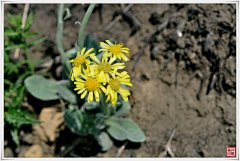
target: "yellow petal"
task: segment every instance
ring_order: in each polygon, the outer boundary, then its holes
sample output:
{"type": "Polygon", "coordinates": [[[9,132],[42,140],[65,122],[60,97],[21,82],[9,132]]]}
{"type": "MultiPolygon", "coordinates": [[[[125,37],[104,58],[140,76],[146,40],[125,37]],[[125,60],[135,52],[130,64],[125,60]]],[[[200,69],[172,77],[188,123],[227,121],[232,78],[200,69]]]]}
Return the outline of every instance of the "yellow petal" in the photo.
{"type": "Polygon", "coordinates": [[[99,102],[99,94],[97,90],[95,90],[94,93],[96,101],[99,102]]]}
{"type": "Polygon", "coordinates": [[[86,49],[86,47],[81,50],[81,55],[84,56],[84,53],[86,49]]]}
{"type": "Polygon", "coordinates": [[[101,71],[98,76],[98,81],[101,82],[105,82],[106,78],[105,77],[104,71],[101,71]]]}
{"type": "MultiPolygon", "coordinates": [[[[107,48],[110,47],[110,46],[103,42],[100,42],[100,46],[103,48],[107,48]]],[[[100,48],[100,50],[101,50],[101,49],[100,48]]]]}
{"type": "Polygon", "coordinates": [[[85,63],[88,65],[90,65],[90,60],[86,59],[85,58],[85,63]]]}
{"type": "Polygon", "coordinates": [[[76,78],[76,81],[83,83],[86,82],[80,78],[76,78]]]}
{"type": "Polygon", "coordinates": [[[123,98],[127,103],[128,101],[128,97],[123,97],[123,98]]]}
{"type": "Polygon", "coordinates": [[[87,90],[81,95],[81,99],[82,99],[86,96],[87,92],[87,90]]]}
{"type": "Polygon", "coordinates": [[[115,105],[117,101],[117,92],[113,92],[114,98],[112,98],[112,106],[116,106],[115,105]]]}
{"type": "Polygon", "coordinates": [[[106,41],[108,44],[110,46],[115,45],[108,40],[106,40],[106,41]]]}
{"type": "Polygon", "coordinates": [[[93,100],[93,91],[90,91],[88,97],[88,102],[94,101],[93,100]]]}
{"type": "Polygon", "coordinates": [[[100,87],[104,93],[107,93],[107,89],[101,85],[100,87]]]}
{"type": "MultiPolygon", "coordinates": [[[[117,58],[115,55],[109,60],[109,64],[111,65],[117,58]]],[[[124,64],[124,63],[123,62],[123,64],[124,64]]]]}
{"type": "Polygon", "coordinates": [[[121,83],[129,86],[133,86],[132,83],[121,82],[121,83]]]}
{"type": "Polygon", "coordinates": [[[106,95],[110,94],[110,89],[111,91],[110,86],[111,85],[108,85],[107,88],[106,95]]]}
{"type": "Polygon", "coordinates": [[[95,48],[92,48],[88,50],[85,54],[86,58],[94,49],[95,48]]]}
{"type": "Polygon", "coordinates": [[[85,89],[86,88],[82,88],[81,90],[77,92],[77,94],[81,94],[85,89]]]}
{"type": "Polygon", "coordinates": [[[105,103],[107,103],[110,99],[110,95],[108,95],[108,96],[105,103]]]}
{"type": "Polygon", "coordinates": [[[68,62],[74,62],[74,59],[72,59],[68,62]]]}
{"type": "Polygon", "coordinates": [[[96,56],[92,55],[90,55],[91,59],[92,59],[98,63],[100,64],[100,62],[96,56]]]}
{"type": "Polygon", "coordinates": [[[130,61],[129,60],[123,53],[120,53],[121,57],[126,61],[130,61]]]}

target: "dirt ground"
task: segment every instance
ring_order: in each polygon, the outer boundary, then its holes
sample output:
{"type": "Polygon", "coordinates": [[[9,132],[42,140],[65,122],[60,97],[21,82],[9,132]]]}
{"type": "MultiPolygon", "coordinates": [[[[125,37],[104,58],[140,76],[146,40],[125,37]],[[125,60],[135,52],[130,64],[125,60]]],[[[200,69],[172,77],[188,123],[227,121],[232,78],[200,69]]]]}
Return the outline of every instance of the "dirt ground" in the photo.
{"type": "MultiPolygon", "coordinates": [[[[21,146],[16,147],[9,136],[6,129],[4,133],[4,157],[57,157],[61,156],[68,157],[115,157],[120,147],[127,145],[119,157],[158,157],[163,151],[173,129],[176,130],[170,145],[173,154],[167,154],[166,158],[172,155],[176,157],[226,157],[226,147],[236,147],[236,4],[134,4],[127,15],[123,15],[124,19],[120,20],[114,27],[107,32],[102,31],[112,22],[114,13],[129,5],[109,4],[100,5],[98,4],[87,25],[86,34],[89,33],[100,42],[112,37],[120,43],[124,43],[131,51],[130,62],[126,62],[126,70],[130,73],[132,83],[130,101],[132,109],[127,117],[132,119],[139,125],[146,135],[146,141],[140,144],[125,141],[121,142],[115,141],[113,148],[106,152],[102,152],[92,137],[81,138],[78,146],[72,146],[80,138],[71,132],[65,125],[63,121],[60,101],[53,101],[43,102],[33,97],[29,94],[23,101],[26,108],[35,114],[38,119],[47,120],[56,126],[52,127],[45,125],[22,126],[19,135],[21,146]],[[75,147],[66,153],[69,147],[75,147]],[[134,70],[133,69],[135,63],[137,63],[134,70]]],[[[48,36],[46,41],[33,47],[30,52],[33,61],[45,58],[55,59],[59,54],[55,40],[57,25],[57,14],[58,4],[30,4],[29,10],[36,15],[30,28],[30,32],[42,32],[38,37],[48,36]]],[[[77,39],[79,27],[74,21],[81,21],[83,17],[88,4],[67,4],[71,11],[72,17],[66,20],[64,26],[63,44],[65,50],[72,48],[77,39]]],[[[14,15],[23,12],[24,4],[4,4],[4,13],[9,12],[14,15]]],[[[60,79],[57,74],[51,73],[51,79],[60,79]]],[[[61,66],[55,67],[55,71],[61,70],[61,66]]]]}

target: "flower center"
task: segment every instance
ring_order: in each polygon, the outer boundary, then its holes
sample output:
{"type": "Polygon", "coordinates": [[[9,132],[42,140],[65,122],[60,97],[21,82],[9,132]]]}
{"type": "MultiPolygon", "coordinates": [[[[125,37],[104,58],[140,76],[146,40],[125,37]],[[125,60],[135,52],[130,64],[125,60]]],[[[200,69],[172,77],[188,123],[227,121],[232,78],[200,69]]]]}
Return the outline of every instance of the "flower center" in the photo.
{"type": "Polygon", "coordinates": [[[100,86],[100,85],[97,81],[96,79],[92,78],[88,78],[85,82],[85,88],[89,91],[93,91],[97,90],[100,86]]]}
{"type": "Polygon", "coordinates": [[[109,84],[111,88],[112,89],[116,91],[118,91],[121,85],[121,83],[119,79],[115,78],[116,79],[112,78],[111,78],[109,82],[109,84]]]}
{"type": "Polygon", "coordinates": [[[111,69],[111,65],[110,65],[107,63],[100,63],[98,67],[98,70],[101,71],[99,72],[104,71],[104,73],[108,73],[111,69]]]}
{"type": "Polygon", "coordinates": [[[84,56],[80,55],[78,55],[74,60],[74,67],[77,67],[83,64],[84,64],[86,58],[84,56]]]}
{"type": "Polygon", "coordinates": [[[113,53],[118,53],[122,50],[121,49],[119,45],[112,45],[110,48],[110,52],[113,53]]]}

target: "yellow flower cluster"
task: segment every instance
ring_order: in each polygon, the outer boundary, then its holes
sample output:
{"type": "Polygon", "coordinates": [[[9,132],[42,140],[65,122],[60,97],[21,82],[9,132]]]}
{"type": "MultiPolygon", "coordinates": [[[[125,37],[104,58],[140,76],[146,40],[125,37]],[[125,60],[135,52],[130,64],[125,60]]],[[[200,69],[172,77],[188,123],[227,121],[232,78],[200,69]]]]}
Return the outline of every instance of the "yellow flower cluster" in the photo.
{"type": "Polygon", "coordinates": [[[129,55],[129,48],[123,48],[124,44],[114,44],[107,40],[105,41],[108,43],[100,42],[101,49],[98,51],[104,51],[101,62],[99,60],[95,55],[95,53],[91,53],[94,49],[92,48],[85,52],[86,48],[81,49],[81,55],[78,50],[77,56],[73,59],[68,62],[72,62],[73,67],[70,74],[71,80],[73,81],[75,80],[74,84],[76,84],[76,88],[73,90],[79,90],[77,94],[81,94],[81,100],[88,94],[88,99],[87,97],[88,102],[93,101],[93,93],[96,101],[99,102],[99,93],[100,95],[103,91],[107,97],[106,102],[110,100],[111,98],[112,106],[115,106],[117,99],[117,91],[121,95],[126,102],[128,101],[128,97],[131,93],[127,90],[121,87],[121,83],[132,87],[132,83],[130,83],[130,77],[126,71],[120,73],[116,71],[119,69],[123,69],[125,67],[124,63],[112,63],[117,59],[123,58],[126,62],[130,60],[123,54],[129,55]],[[91,57],[90,58],[96,62],[92,62],[86,57],[91,57]]]}

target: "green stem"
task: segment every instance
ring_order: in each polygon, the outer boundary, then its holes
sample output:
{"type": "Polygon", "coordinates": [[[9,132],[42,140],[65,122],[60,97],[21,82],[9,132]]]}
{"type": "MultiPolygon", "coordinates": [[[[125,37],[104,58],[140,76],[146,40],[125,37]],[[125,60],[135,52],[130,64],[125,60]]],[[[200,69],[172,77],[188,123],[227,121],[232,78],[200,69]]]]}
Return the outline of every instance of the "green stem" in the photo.
{"type": "Polygon", "coordinates": [[[102,109],[101,110],[103,114],[109,116],[109,109],[107,105],[107,103],[105,103],[107,99],[107,97],[103,92],[102,94],[102,99],[99,101],[101,101],[101,105],[102,109]]]}
{"type": "Polygon", "coordinates": [[[31,73],[32,74],[36,73],[35,72],[33,64],[31,61],[30,55],[29,52],[29,48],[27,47],[26,46],[25,51],[27,59],[27,62],[29,66],[31,73]]]}
{"type": "Polygon", "coordinates": [[[96,4],[90,4],[90,5],[84,17],[79,31],[78,40],[78,44],[81,50],[83,48],[84,40],[84,33],[86,26],[87,23],[96,4]]]}
{"type": "Polygon", "coordinates": [[[66,57],[64,49],[62,43],[63,27],[64,22],[63,19],[64,8],[64,4],[60,4],[59,6],[58,13],[58,23],[57,27],[56,40],[58,51],[59,51],[62,58],[62,63],[65,68],[67,72],[67,75],[69,75],[71,70],[71,67],[69,61],[68,63],[68,58],[66,57]]]}

